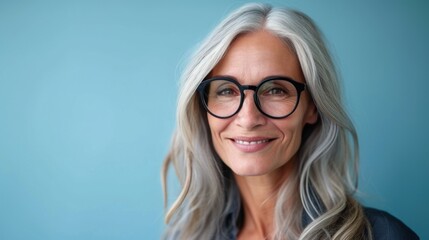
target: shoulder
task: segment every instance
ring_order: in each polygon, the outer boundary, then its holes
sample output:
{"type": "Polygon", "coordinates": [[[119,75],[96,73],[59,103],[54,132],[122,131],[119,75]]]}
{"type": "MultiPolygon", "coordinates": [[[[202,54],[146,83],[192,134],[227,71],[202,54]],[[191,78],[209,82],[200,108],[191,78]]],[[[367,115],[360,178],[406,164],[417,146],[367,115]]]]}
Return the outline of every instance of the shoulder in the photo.
{"type": "Polygon", "coordinates": [[[372,208],[364,208],[364,212],[370,223],[372,227],[373,237],[374,235],[374,240],[400,240],[404,239],[409,240],[420,239],[413,230],[412,230],[407,226],[399,219],[384,211],[372,208]]]}

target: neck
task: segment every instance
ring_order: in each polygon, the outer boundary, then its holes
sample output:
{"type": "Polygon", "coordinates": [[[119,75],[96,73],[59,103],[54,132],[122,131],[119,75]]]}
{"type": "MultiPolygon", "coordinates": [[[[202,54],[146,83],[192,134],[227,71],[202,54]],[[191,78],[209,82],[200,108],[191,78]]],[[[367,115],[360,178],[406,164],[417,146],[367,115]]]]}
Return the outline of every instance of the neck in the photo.
{"type": "Polygon", "coordinates": [[[259,239],[270,239],[275,227],[274,218],[275,207],[277,200],[278,192],[285,182],[290,181],[293,177],[292,175],[297,171],[294,162],[296,161],[291,161],[275,171],[271,173],[261,176],[241,176],[235,175],[235,177],[241,196],[244,214],[244,219],[242,227],[240,231],[240,235],[246,233],[252,236],[258,236],[259,239]]]}

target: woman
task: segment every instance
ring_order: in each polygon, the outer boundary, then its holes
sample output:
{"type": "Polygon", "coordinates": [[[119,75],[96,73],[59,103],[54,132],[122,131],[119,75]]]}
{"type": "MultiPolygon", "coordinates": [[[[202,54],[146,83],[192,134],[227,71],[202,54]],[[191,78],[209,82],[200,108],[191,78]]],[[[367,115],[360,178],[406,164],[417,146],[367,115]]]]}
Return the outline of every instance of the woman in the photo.
{"type": "Polygon", "coordinates": [[[163,171],[164,187],[169,164],[173,163],[183,187],[182,192],[167,214],[166,219],[169,224],[165,235],[167,239],[419,239],[416,235],[400,221],[385,212],[364,208],[353,198],[357,183],[358,145],[356,132],[342,105],[338,80],[332,61],[317,27],[306,15],[293,10],[275,9],[265,5],[249,4],[235,11],[220,24],[199,48],[183,75],[177,115],[178,125],[170,152],[166,159],[163,171]]]}

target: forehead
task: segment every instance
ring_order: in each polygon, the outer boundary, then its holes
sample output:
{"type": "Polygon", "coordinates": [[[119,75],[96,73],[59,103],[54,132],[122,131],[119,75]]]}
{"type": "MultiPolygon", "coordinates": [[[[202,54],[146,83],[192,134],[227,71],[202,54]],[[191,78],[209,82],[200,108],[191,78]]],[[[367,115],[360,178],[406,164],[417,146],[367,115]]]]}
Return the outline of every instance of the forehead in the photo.
{"type": "Polygon", "coordinates": [[[264,30],[248,33],[240,35],[232,42],[224,56],[212,71],[212,76],[221,75],[227,75],[235,77],[239,82],[252,82],[259,81],[267,76],[280,75],[290,77],[299,81],[303,81],[303,77],[300,65],[295,53],[291,49],[284,41],[271,33],[264,30]]]}

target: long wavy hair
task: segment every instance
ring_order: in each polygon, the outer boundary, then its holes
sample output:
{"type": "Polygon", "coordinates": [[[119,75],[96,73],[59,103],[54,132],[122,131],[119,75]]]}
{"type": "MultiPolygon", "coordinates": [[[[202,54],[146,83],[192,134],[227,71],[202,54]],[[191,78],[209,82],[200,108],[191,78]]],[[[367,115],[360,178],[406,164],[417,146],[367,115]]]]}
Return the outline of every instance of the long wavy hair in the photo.
{"type": "Polygon", "coordinates": [[[358,141],[356,131],[342,104],[340,88],[337,73],[320,31],[311,19],[299,11],[260,4],[247,4],[232,13],[215,28],[193,55],[182,76],[177,109],[177,127],[172,140],[172,145],[163,165],[162,176],[166,204],[168,203],[167,192],[167,175],[169,167],[172,163],[182,187],[181,193],[166,213],[167,228],[164,237],[168,239],[224,239],[226,234],[225,222],[239,196],[236,184],[229,169],[222,163],[213,148],[206,113],[202,107],[196,92],[197,87],[223,57],[231,43],[238,35],[263,29],[270,32],[284,41],[295,53],[299,61],[312,99],[318,111],[319,118],[316,124],[305,127],[303,134],[303,140],[298,151],[299,165],[293,177],[284,182],[277,195],[275,210],[275,231],[273,235],[275,239],[371,239],[371,229],[361,206],[353,197],[357,187],[358,155],[358,141]],[[309,225],[303,226],[303,214],[309,217],[309,225]]]}

